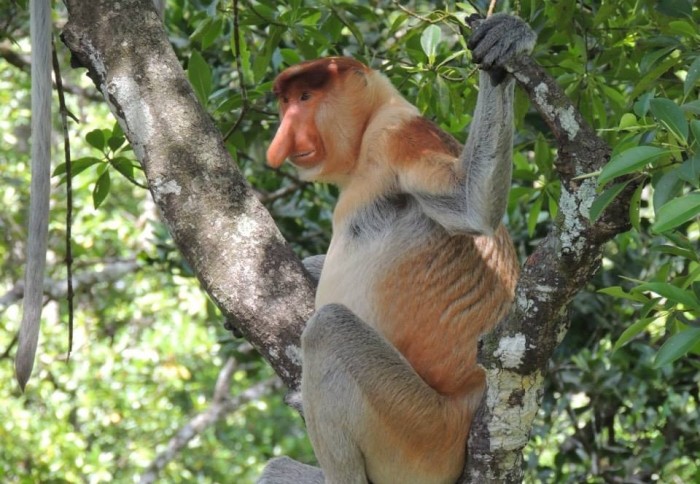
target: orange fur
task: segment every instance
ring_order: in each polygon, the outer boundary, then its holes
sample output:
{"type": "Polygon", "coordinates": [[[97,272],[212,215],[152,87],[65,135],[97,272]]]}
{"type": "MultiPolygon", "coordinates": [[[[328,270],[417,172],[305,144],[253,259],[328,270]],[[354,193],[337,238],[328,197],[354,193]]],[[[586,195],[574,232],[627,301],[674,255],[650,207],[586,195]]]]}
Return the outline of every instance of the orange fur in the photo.
{"type": "Polygon", "coordinates": [[[505,229],[501,225],[495,237],[448,236],[444,234],[434,234],[433,239],[404,255],[401,261],[376,283],[377,305],[382,310],[378,319],[382,332],[407,359],[422,378],[439,393],[449,396],[461,396],[483,385],[483,377],[476,366],[476,341],[481,334],[488,330],[504,316],[513,298],[518,272],[514,249],[505,229]]]}

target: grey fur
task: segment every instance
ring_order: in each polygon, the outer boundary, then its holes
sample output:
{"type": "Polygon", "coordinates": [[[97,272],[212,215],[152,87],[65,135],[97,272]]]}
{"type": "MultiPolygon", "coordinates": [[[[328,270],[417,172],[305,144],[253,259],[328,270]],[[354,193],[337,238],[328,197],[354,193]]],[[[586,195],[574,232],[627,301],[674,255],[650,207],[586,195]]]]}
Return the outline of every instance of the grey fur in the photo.
{"type": "Polygon", "coordinates": [[[532,51],[536,37],[528,25],[519,18],[503,14],[497,14],[480,23],[469,41],[469,46],[476,61],[481,63],[482,70],[479,81],[479,94],[468,138],[460,158],[464,179],[463,192],[455,194],[452,200],[442,197],[418,196],[419,200],[426,214],[445,227],[448,231],[472,234],[492,234],[500,223],[507,205],[512,169],[513,112],[514,80],[509,75],[501,81],[494,80],[488,71],[507,69],[507,64],[516,57],[532,51]]]}
{"type": "Polygon", "coordinates": [[[23,315],[19,333],[17,352],[15,358],[15,373],[19,384],[23,391],[32,371],[38,342],[43,304],[43,285],[48,237],[51,155],[50,151],[52,82],[51,77],[51,9],[49,0],[31,0],[30,5],[30,20],[32,55],[31,77],[32,81],[32,135],[31,190],[25,275],[25,289],[23,303],[23,315]]]}
{"type": "Polygon", "coordinates": [[[305,268],[312,278],[315,284],[317,285],[320,278],[321,273],[325,259],[325,255],[322,254],[306,257],[302,262],[305,268]]]}

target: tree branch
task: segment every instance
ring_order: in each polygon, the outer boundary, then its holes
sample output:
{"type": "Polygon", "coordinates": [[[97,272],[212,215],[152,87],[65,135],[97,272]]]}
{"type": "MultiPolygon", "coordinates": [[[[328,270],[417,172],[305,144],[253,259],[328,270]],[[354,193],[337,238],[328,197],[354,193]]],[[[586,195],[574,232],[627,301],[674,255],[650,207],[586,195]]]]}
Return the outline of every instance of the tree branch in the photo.
{"type": "Polygon", "coordinates": [[[179,429],[169,442],[166,449],[159,454],[142,475],[140,479],[140,484],[149,484],[156,481],[160,472],[164,469],[167,464],[176,458],[192,439],[203,432],[204,430],[250,401],[257,400],[275,388],[276,382],[270,379],[259,382],[235,397],[230,396],[232,374],[236,368],[236,360],[231,357],[226,362],[218,375],[211,404],[206,410],[193,417],[189,422],[179,429]]]}
{"type": "Polygon", "coordinates": [[[549,359],[566,332],[568,325],[567,306],[571,299],[592,277],[599,267],[605,242],[628,228],[627,216],[632,187],[592,225],[589,219],[589,209],[596,195],[596,178],[576,179],[577,176],[598,170],[609,160],[610,149],[588,125],[553,78],[529,57],[522,57],[508,67],[556,137],[558,151],[556,168],[562,182],[559,215],[549,233],[525,262],[516,292],[515,307],[509,316],[480,341],[479,361],[487,373],[487,390],[471,429],[465,475],[460,483],[522,482],[522,450],[529,438],[529,433],[540,403],[544,376],[549,359]]]}
{"type": "Polygon", "coordinates": [[[207,291],[225,315],[265,357],[290,388],[297,388],[300,375],[299,336],[306,320],[313,312],[313,289],[301,263],[281,236],[269,214],[258,200],[228,154],[219,131],[197,100],[171,47],[161,21],[149,0],[99,1],[66,0],[69,17],[63,35],[64,41],[74,55],[73,62],[88,68],[88,73],[105,97],[123,129],[144,169],[152,195],[177,245],[207,291]]]}

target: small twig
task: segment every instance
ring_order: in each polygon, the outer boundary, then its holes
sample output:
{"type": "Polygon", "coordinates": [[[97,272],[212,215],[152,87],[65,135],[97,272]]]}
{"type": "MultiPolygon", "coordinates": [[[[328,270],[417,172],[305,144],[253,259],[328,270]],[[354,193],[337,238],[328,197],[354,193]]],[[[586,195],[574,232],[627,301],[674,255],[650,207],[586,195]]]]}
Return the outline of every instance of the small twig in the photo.
{"type": "MultiPolygon", "coordinates": [[[[99,271],[83,272],[73,276],[72,281],[74,292],[78,292],[87,287],[91,287],[100,282],[109,282],[117,280],[127,274],[133,273],[140,269],[140,265],[134,260],[121,260],[105,264],[104,270],[99,271]]],[[[8,291],[0,297],[0,314],[2,314],[7,308],[21,300],[24,296],[24,281],[20,280],[8,291]]],[[[46,278],[44,281],[44,293],[49,299],[58,300],[66,297],[67,293],[67,281],[63,280],[57,281],[46,278]]]]}
{"type": "Polygon", "coordinates": [[[494,11],[496,6],[497,0],[491,0],[489,7],[487,11],[487,18],[491,16],[492,15],[494,11]]]}
{"type": "Polygon", "coordinates": [[[283,198],[292,193],[304,188],[309,182],[298,181],[294,181],[290,186],[283,187],[271,192],[266,192],[256,191],[257,198],[260,202],[265,204],[270,203],[278,199],[283,198]]]}
{"type": "Polygon", "coordinates": [[[186,447],[189,442],[207,428],[223,418],[227,414],[237,410],[246,403],[255,400],[268,393],[280,382],[276,379],[270,379],[260,382],[245,390],[240,394],[234,397],[230,397],[232,375],[237,366],[235,359],[231,357],[226,362],[218,375],[211,404],[205,411],[198,414],[182,427],[177,432],[170,440],[165,450],[161,452],[147,468],[140,478],[140,484],[149,484],[156,481],[160,472],[186,447]]]}
{"type": "Polygon", "coordinates": [[[241,63],[240,36],[239,21],[238,0],[233,0],[233,21],[234,53],[237,75],[238,73],[239,86],[243,103],[237,120],[224,136],[225,141],[237,130],[247,113],[249,108],[249,101],[243,75],[241,63]]]}
{"type": "MultiPolygon", "coordinates": [[[[66,282],[67,286],[66,298],[68,309],[68,323],[69,335],[68,348],[66,359],[68,362],[73,347],[74,325],[74,299],[73,278],[72,274],[73,270],[72,237],[72,211],[73,207],[72,194],[72,175],[70,141],[68,130],[68,120],[69,112],[66,106],[60,68],[55,44],[52,40],[52,55],[53,67],[59,102],[59,111],[61,118],[62,129],[64,141],[64,158],[66,169],[66,227],[65,246],[66,254],[65,259],[67,274],[66,282]]],[[[76,119],[72,114],[71,119],[76,119]]]]}

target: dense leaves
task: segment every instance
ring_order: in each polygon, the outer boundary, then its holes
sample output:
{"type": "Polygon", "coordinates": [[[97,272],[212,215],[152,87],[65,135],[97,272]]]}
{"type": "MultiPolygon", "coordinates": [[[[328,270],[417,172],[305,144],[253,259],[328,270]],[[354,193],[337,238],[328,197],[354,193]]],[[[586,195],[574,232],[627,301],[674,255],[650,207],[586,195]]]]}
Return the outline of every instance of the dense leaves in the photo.
{"type": "MultiPolygon", "coordinates": [[[[541,413],[526,454],[528,482],[692,482],[700,470],[699,371],[700,329],[700,89],[700,11],[692,0],[547,2],[499,2],[499,8],[519,13],[540,35],[534,57],[555,76],[587,120],[613,146],[613,157],[601,173],[579,173],[579,178],[596,178],[600,192],[589,213],[594,220],[625,190],[635,190],[630,216],[633,229],[610,244],[597,281],[573,303],[572,328],[553,361],[541,413]]],[[[0,34],[19,42],[0,46],[0,79],[0,194],[4,209],[0,214],[0,379],[0,443],[0,472],[2,482],[133,482],[180,427],[209,405],[218,368],[231,355],[238,361],[231,390],[235,394],[272,374],[250,349],[223,330],[219,314],[201,293],[153,210],[139,165],[120,131],[79,72],[69,70],[64,50],[58,45],[69,93],[69,108],[82,123],[69,125],[73,146],[74,218],[72,242],[78,275],[100,272],[95,282],[79,288],[76,303],[76,346],[67,364],[64,291],[65,165],[60,162],[60,140],[56,139],[49,265],[50,291],[35,378],[24,396],[11,384],[18,306],[9,296],[21,280],[26,225],[29,97],[26,65],[9,54],[28,54],[26,13],[21,2],[1,12],[0,34]],[[112,277],[108,275],[119,262],[134,263],[136,268],[112,277]]],[[[474,7],[450,2],[309,2],[304,0],[231,2],[193,0],[169,3],[164,20],[167,30],[198,97],[218,123],[231,153],[300,256],[326,251],[335,189],[301,182],[286,165],[277,172],[263,167],[264,153],[276,125],[276,107],[269,93],[272,77],[288,64],[325,55],[351,55],[382,71],[425,114],[463,142],[474,106],[476,71],[465,48],[463,19],[474,7]]],[[[168,482],[251,482],[267,458],[283,453],[313,463],[300,420],[282,404],[279,391],[248,403],[197,437],[160,475],[168,482]]],[[[560,185],[553,169],[556,157],[551,135],[520,92],[516,99],[516,147],[507,221],[522,259],[557,216],[560,185]]],[[[485,13],[488,1],[471,2],[485,13]]],[[[59,4],[54,19],[64,18],[59,4]]]]}

